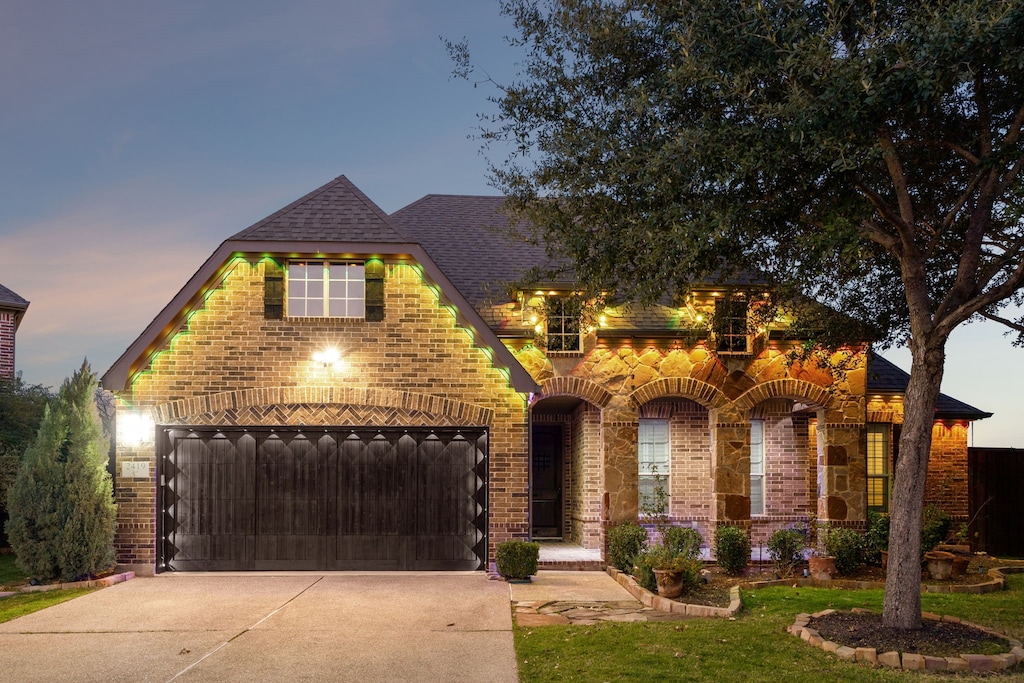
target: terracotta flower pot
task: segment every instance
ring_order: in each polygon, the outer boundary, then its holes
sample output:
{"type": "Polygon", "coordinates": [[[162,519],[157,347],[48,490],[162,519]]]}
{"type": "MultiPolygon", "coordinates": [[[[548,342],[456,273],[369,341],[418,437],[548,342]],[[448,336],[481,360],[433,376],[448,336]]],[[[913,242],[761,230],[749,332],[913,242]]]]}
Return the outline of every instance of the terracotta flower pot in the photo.
{"type": "Polygon", "coordinates": [[[941,580],[950,578],[952,571],[954,555],[950,553],[942,551],[931,551],[924,554],[924,558],[927,570],[931,579],[936,580],[941,580]]]}
{"type": "Polygon", "coordinates": [[[663,597],[668,598],[674,598],[680,596],[682,592],[683,581],[682,572],[673,570],[669,570],[653,569],[657,585],[658,594],[663,597]]]}
{"type": "Polygon", "coordinates": [[[830,580],[837,575],[835,557],[827,556],[813,556],[808,559],[809,573],[811,577],[816,580],[830,580]]]}
{"type": "Polygon", "coordinates": [[[957,577],[966,576],[971,558],[969,555],[956,555],[955,553],[952,563],[952,576],[957,577]]]}

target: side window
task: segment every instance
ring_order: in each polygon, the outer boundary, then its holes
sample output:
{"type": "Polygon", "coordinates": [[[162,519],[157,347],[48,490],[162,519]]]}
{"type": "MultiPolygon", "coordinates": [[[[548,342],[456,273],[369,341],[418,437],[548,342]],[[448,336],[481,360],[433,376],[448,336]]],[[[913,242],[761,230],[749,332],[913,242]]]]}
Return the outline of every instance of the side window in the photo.
{"type": "Polygon", "coordinates": [[[751,420],[750,455],[750,515],[765,515],[764,481],[765,461],[764,434],[764,420],[751,420]]]}
{"type": "Polygon", "coordinates": [[[890,424],[873,423],[867,425],[867,501],[869,510],[885,513],[889,512],[890,474],[890,424]]]}
{"type": "Polygon", "coordinates": [[[669,426],[668,419],[640,419],[638,435],[639,485],[640,500],[643,501],[645,496],[649,498],[653,496],[656,487],[660,482],[667,496],[670,491],[669,426]]]}

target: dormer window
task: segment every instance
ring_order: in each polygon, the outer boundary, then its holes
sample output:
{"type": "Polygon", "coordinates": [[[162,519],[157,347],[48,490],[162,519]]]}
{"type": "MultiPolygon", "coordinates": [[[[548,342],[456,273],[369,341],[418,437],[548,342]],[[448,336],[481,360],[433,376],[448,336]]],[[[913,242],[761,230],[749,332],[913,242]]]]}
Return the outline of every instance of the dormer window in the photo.
{"type": "Polygon", "coordinates": [[[749,333],[748,314],[748,304],[745,297],[738,296],[715,299],[715,329],[716,351],[721,354],[743,355],[751,353],[751,337],[749,333]]]}
{"type": "Polygon", "coordinates": [[[577,298],[565,295],[548,296],[545,302],[547,352],[580,352],[582,348],[580,319],[581,313],[581,305],[577,298]]]}

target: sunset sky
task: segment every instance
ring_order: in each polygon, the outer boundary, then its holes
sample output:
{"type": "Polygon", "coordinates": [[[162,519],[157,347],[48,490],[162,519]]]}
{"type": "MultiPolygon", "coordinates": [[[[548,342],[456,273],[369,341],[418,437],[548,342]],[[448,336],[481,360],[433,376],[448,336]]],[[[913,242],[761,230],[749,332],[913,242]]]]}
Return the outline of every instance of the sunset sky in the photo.
{"type": "MultiPolygon", "coordinates": [[[[493,90],[450,77],[452,67],[440,38],[469,38],[475,61],[497,81],[509,80],[517,54],[501,40],[512,28],[492,0],[247,0],[104,0],[86,3],[69,0],[7,0],[0,4],[0,159],[0,283],[32,302],[18,333],[17,367],[27,382],[55,386],[87,357],[97,373],[102,375],[223,240],[334,177],[343,173],[389,214],[428,193],[491,194],[479,142],[470,138],[493,90]]],[[[997,326],[985,323],[957,331],[950,344],[944,392],[997,415],[974,426],[974,445],[1024,447],[1024,350],[1012,348],[997,326]]],[[[884,355],[908,370],[909,354],[898,350],[884,355]]]]}

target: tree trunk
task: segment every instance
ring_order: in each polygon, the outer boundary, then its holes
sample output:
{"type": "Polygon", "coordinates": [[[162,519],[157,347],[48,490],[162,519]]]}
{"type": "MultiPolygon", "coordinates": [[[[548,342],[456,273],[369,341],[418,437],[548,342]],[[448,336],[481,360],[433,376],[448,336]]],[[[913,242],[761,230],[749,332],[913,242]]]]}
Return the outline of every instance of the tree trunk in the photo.
{"type": "Polygon", "coordinates": [[[886,626],[901,629],[917,629],[921,627],[921,525],[935,408],[943,375],[945,338],[941,340],[911,341],[912,367],[904,401],[904,417],[899,446],[899,457],[896,464],[891,511],[888,565],[884,600],[883,621],[886,626]]]}

